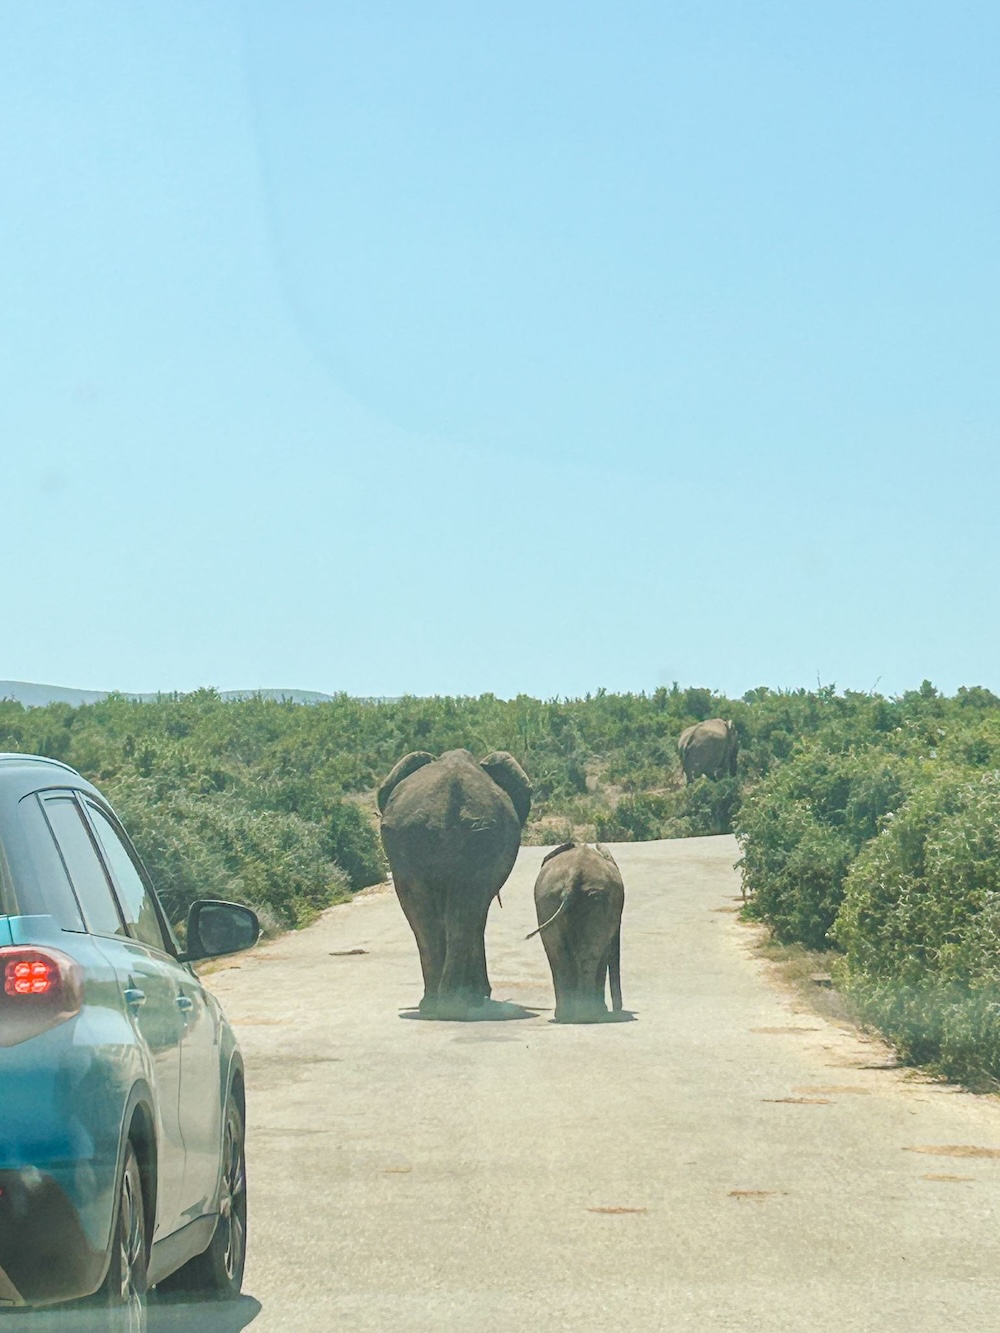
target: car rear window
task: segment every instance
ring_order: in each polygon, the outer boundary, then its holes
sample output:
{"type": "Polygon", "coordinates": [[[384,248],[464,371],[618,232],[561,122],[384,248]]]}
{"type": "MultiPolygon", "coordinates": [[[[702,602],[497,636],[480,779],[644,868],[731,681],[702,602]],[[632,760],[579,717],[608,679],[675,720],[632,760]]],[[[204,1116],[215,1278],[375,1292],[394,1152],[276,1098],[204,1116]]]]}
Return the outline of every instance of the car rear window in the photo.
{"type": "Polygon", "coordinates": [[[17,905],[6,853],[2,839],[0,839],[0,915],[8,915],[16,913],[17,905]]]}
{"type": "Polygon", "coordinates": [[[30,852],[31,867],[34,872],[34,892],[18,895],[31,901],[20,901],[21,912],[37,912],[52,916],[64,930],[80,932],[84,930],[84,923],[63,861],[44,816],[37,795],[23,798],[19,806],[21,826],[30,852]]]}
{"type": "Polygon", "coordinates": [[[85,823],[82,812],[72,795],[55,794],[44,798],[45,815],[56,841],[58,848],[90,930],[96,934],[125,935],[125,928],[104,869],[85,823]]]}

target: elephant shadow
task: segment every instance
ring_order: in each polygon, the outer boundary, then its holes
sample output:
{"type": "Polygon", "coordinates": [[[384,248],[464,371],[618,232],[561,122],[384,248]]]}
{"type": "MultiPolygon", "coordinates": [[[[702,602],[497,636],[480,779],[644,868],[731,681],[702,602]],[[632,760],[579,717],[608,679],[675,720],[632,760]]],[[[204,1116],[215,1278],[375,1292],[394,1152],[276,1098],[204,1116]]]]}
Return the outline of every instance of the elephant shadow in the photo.
{"type": "Polygon", "coordinates": [[[531,1009],[514,1002],[487,1000],[479,1007],[469,1010],[461,1017],[439,1016],[431,1012],[424,1012],[415,1007],[399,1010],[399,1018],[410,1020],[442,1022],[502,1022],[529,1019],[537,1017],[541,1011],[537,1009],[531,1009]]]}
{"type": "Polygon", "coordinates": [[[549,1020],[551,1024],[559,1026],[574,1026],[585,1025],[592,1026],[617,1023],[625,1023],[638,1021],[638,1014],[634,1011],[622,1009],[618,1011],[610,1011],[592,1018],[571,1020],[558,1020],[553,1017],[549,1020]]]}

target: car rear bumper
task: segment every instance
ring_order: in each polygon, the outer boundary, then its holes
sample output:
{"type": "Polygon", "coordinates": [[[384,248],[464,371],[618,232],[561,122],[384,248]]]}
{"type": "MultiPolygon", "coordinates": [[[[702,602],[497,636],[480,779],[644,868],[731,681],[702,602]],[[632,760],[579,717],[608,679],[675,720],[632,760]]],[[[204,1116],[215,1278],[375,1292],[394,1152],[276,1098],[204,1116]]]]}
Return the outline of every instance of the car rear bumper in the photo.
{"type": "Polygon", "coordinates": [[[127,1095],[120,1081],[123,1073],[81,1021],[90,1018],[86,1011],[80,1017],[20,1045],[0,1049],[0,1237],[0,1267],[24,1297],[18,1275],[26,1261],[20,1233],[38,1238],[37,1250],[46,1252],[59,1275],[53,1285],[57,1292],[77,1282],[76,1274],[87,1270],[89,1254],[107,1255],[115,1202],[115,1188],[127,1095]],[[67,1250],[64,1257],[45,1241],[50,1230],[67,1250]]]}
{"type": "Polygon", "coordinates": [[[44,1303],[88,1295],[99,1287],[108,1255],[104,1250],[97,1250],[89,1243],[77,1210],[58,1181],[51,1175],[29,1168],[0,1171],[0,1299],[6,1303],[44,1303]]]}

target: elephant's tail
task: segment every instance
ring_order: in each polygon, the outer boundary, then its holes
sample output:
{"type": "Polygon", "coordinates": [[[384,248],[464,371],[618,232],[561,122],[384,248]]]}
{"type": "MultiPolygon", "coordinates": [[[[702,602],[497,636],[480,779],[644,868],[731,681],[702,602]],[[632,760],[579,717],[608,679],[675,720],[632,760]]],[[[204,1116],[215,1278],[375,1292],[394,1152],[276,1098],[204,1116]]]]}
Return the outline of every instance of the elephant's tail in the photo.
{"type": "Polygon", "coordinates": [[[613,1012],[619,1012],[623,1009],[621,983],[620,956],[620,925],[609,947],[608,958],[608,972],[610,984],[613,1012]]]}
{"type": "Polygon", "coordinates": [[[525,938],[529,940],[539,934],[554,922],[565,909],[576,892],[580,883],[581,876],[578,874],[574,879],[569,891],[565,895],[555,913],[546,921],[539,926],[525,938]]]}

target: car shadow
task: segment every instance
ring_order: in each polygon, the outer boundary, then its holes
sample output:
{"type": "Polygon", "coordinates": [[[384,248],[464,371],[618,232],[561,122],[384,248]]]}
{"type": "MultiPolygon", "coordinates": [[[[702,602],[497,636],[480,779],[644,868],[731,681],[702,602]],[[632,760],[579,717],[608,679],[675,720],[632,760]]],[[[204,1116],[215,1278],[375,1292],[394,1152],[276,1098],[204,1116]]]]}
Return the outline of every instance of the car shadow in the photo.
{"type": "MultiPolygon", "coordinates": [[[[144,1333],[239,1333],[254,1321],[262,1309],[260,1302],[244,1294],[235,1301],[211,1302],[158,1301],[153,1294],[148,1303],[144,1333]]],[[[64,1308],[57,1306],[42,1310],[0,1311],[0,1330],[4,1333],[107,1333],[120,1327],[110,1311],[75,1304],[64,1308]]]]}
{"type": "Polygon", "coordinates": [[[194,1302],[150,1300],[147,1317],[147,1333],[237,1333],[250,1325],[263,1310],[260,1302],[249,1296],[243,1295],[234,1301],[220,1302],[194,1302]]]}

